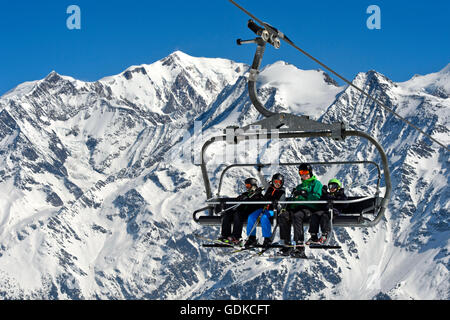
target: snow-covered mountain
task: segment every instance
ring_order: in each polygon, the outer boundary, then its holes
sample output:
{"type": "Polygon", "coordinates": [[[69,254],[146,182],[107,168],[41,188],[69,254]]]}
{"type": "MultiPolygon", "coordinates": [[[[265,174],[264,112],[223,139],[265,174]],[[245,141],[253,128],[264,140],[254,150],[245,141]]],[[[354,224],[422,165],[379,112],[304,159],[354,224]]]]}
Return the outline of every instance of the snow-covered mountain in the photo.
{"type": "MultiPolygon", "coordinates": [[[[0,98],[0,234],[0,297],[16,299],[280,299],[373,299],[449,299],[449,165],[448,154],[350,87],[341,87],[322,71],[302,70],[281,61],[268,66],[260,74],[259,96],[271,110],[307,115],[324,122],[345,121],[349,127],[370,133],[382,144],[388,154],[394,189],[386,219],[372,229],[336,229],[336,241],[343,246],[343,251],[311,253],[316,259],[305,261],[250,259],[246,252],[231,257],[202,247],[193,232],[215,238],[220,230],[213,227],[200,227],[192,219],[192,212],[203,206],[205,195],[200,170],[193,162],[203,141],[227,126],[251,124],[261,118],[249,101],[246,89],[248,65],[224,59],[197,58],[178,51],[153,64],[130,67],[122,73],[93,82],[84,82],[52,72],[43,80],[23,83],[0,98]],[[193,135],[196,120],[202,122],[202,136],[193,135]]],[[[354,83],[383,101],[397,112],[445,144],[449,145],[450,65],[439,72],[397,84],[375,71],[357,74],[354,83]]],[[[276,145],[282,161],[360,159],[375,159],[375,151],[354,138],[343,142],[311,140],[276,145]]],[[[367,184],[375,175],[369,168],[317,168],[316,174],[324,183],[336,173],[349,188],[349,194],[365,194],[374,190],[367,184]]],[[[223,194],[236,195],[242,186],[242,177],[254,173],[235,170],[224,181],[223,194]]],[[[291,189],[298,181],[296,174],[281,167],[291,189]]],[[[261,158],[274,156],[270,145],[258,150],[261,158]]],[[[252,149],[238,157],[251,157],[259,153],[252,149]]],[[[215,149],[209,153],[212,158],[221,154],[221,150],[215,149]]],[[[218,167],[209,167],[211,175],[218,174],[218,167]]]]}

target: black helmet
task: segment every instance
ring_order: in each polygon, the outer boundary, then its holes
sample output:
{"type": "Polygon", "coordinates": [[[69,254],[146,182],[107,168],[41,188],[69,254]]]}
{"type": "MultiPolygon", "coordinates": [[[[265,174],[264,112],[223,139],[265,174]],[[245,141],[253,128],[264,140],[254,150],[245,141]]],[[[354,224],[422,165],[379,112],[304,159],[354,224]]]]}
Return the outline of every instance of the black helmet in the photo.
{"type": "Polygon", "coordinates": [[[309,171],[309,173],[311,177],[313,176],[313,172],[312,167],[309,163],[302,163],[298,168],[299,171],[309,171]]]}
{"type": "Polygon", "coordinates": [[[284,176],[282,174],[278,173],[277,173],[273,175],[271,180],[271,184],[274,185],[274,181],[276,180],[280,180],[281,182],[280,189],[284,184],[284,176]]]}
{"type": "Polygon", "coordinates": [[[253,188],[253,186],[256,187],[258,186],[258,183],[256,179],[254,178],[248,178],[245,180],[245,184],[247,185],[251,185],[253,188]]]}

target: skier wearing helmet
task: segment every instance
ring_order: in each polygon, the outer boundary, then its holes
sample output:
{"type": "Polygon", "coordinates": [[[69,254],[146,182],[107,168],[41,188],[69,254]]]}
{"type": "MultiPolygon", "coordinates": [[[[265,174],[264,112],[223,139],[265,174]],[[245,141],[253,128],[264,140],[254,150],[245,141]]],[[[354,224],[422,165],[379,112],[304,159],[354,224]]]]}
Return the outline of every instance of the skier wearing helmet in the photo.
{"type": "MultiPolygon", "coordinates": [[[[246,221],[250,213],[258,209],[260,205],[247,204],[243,204],[224,213],[222,220],[221,235],[218,240],[222,242],[235,245],[239,245],[243,227],[244,221],[246,221]]],[[[262,200],[262,194],[263,188],[258,188],[258,184],[256,179],[251,177],[244,180],[246,191],[236,198],[237,201],[258,200],[262,200]]]]}
{"type": "MultiPolygon", "coordinates": [[[[311,236],[309,240],[305,243],[307,244],[316,243],[323,244],[327,242],[328,236],[331,230],[330,225],[330,221],[331,217],[329,211],[322,210],[313,212],[311,218],[309,232],[311,236]],[[320,238],[318,238],[319,225],[322,233],[320,238]]],[[[347,200],[348,198],[344,193],[344,189],[341,182],[335,178],[328,181],[328,187],[323,185],[321,200],[347,200]]],[[[340,214],[339,210],[334,207],[333,210],[333,215],[336,216],[340,214]]]]}
{"type": "MultiPolygon", "coordinates": [[[[284,248],[278,253],[281,255],[286,256],[290,255],[299,258],[305,258],[304,239],[303,220],[308,217],[311,216],[312,212],[318,209],[318,206],[314,204],[289,204],[279,217],[280,231],[280,237],[286,245],[291,245],[291,225],[293,225],[294,231],[294,241],[297,246],[294,251],[290,248],[284,248]]],[[[302,183],[292,191],[291,197],[286,200],[299,201],[315,201],[320,200],[322,193],[322,184],[313,173],[312,165],[303,162],[298,168],[302,183]]]]}
{"type": "MultiPolygon", "coordinates": [[[[262,234],[264,238],[263,246],[267,247],[271,245],[272,234],[271,221],[274,215],[273,206],[271,205],[267,205],[255,211],[249,215],[247,225],[247,231],[248,239],[245,244],[246,248],[254,246],[258,244],[256,237],[256,229],[254,226],[259,216],[262,215],[260,221],[262,229],[262,234]]],[[[284,187],[284,176],[277,172],[272,178],[269,186],[263,197],[263,201],[275,201],[280,200],[284,197],[285,193],[284,187]]]]}

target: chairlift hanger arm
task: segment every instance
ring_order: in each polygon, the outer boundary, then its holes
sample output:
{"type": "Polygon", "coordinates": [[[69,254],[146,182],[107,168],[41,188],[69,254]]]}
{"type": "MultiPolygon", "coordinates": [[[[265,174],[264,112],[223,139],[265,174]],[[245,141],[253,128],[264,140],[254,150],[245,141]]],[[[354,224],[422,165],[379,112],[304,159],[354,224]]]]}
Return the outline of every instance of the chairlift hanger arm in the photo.
{"type": "MultiPolygon", "coordinates": [[[[256,39],[244,41],[240,39],[236,42],[240,45],[248,43],[256,43],[257,46],[250,72],[248,79],[248,91],[250,100],[259,113],[267,118],[262,120],[252,125],[261,126],[262,129],[273,130],[273,129],[280,130],[289,129],[309,131],[315,130],[316,131],[327,130],[331,127],[334,134],[334,138],[338,140],[345,138],[342,133],[345,128],[344,123],[334,123],[330,125],[311,120],[306,116],[299,116],[287,113],[275,113],[267,109],[259,99],[257,93],[256,83],[267,43],[271,44],[276,48],[280,48],[280,43],[278,38],[278,34],[284,35],[269,25],[265,28],[258,26],[253,20],[249,20],[248,27],[259,36],[256,39]],[[267,28],[271,28],[269,33],[267,28]]],[[[245,130],[249,129],[248,126],[243,128],[245,130]]]]}
{"type": "MultiPolygon", "coordinates": [[[[315,62],[328,71],[336,76],[347,84],[355,89],[362,94],[411,127],[434,142],[447,151],[450,151],[450,148],[428,134],[384,104],[384,103],[363,90],[354,84],[346,78],[332,69],[316,58],[298,46],[283,33],[276,28],[264,22],[256,17],[233,0],[228,0],[233,4],[261,25],[264,26],[264,32],[252,25],[252,30],[255,29],[262,35],[265,31],[269,34],[269,38],[272,42],[271,44],[279,48],[279,44],[275,45],[273,42],[274,39],[282,39],[294,48],[315,62]]],[[[261,103],[259,103],[258,108],[256,104],[255,106],[264,116],[269,117],[271,112],[263,107],[266,111],[261,112],[260,107],[261,103]]],[[[249,82],[249,88],[251,95],[256,88],[250,88],[250,80],[249,82]]]]}
{"type": "MultiPolygon", "coordinates": [[[[251,68],[248,80],[248,90],[250,99],[255,108],[264,116],[267,117],[273,116],[275,113],[272,112],[265,108],[263,104],[259,100],[257,96],[256,82],[261,64],[264,54],[266,46],[266,42],[260,37],[253,40],[245,40],[238,39],[237,44],[239,45],[251,43],[256,43],[257,47],[251,68]]],[[[251,24],[251,19],[249,22],[249,27],[251,24]]]]}

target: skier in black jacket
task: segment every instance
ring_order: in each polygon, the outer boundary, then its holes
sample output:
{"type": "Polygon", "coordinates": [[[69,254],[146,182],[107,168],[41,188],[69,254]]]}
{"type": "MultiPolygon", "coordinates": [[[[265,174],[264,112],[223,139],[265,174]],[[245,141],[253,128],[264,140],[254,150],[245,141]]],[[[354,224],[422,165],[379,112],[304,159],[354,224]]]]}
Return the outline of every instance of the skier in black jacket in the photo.
{"type": "MultiPolygon", "coordinates": [[[[272,240],[272,230],[271,221],[274,217],[274,209],[272,204],[264,206],[253,212],[248,216],[247,229],[247,233],[248,239],[245,244],[245,247],[250,247],[254,246],[258,244],[256,236],[256,228],[254,226],[259,216],[261,215],[260,223],[261,223],[263,238],[264,236],[263,246],[267,247],[271,244],[272,240]]],[[[278,172],[277,174],[273,175],[269,187],[262,198],[263,201],[274,201],[283,200],[285,195],[284,182],[284,176],[278,172]]]]}
{"type": "MultiPolygon", "coordinates": [[[[222,220],[221,236],[218,240],[222,242],[235,245],[239,245],[243,227],[243,224],[247,219],[249,215],[260,207],[260,205],[247,204],[243,204],[224,213],[222,220]],[[232,224],[233,226],[233,232],[232,229],[232,224]]],[[[263,188],[258,188],[257,181],[255,178],[249,178],[245,180],[245,186],[247,191],[235,198],[236,201],[247,201],[262,200],[263,196],[262,197],[263,188]]]]}
{"type": "MultiPolygon", "coordinates": [[[[320,210],[313,212],[311,217],[310,224],[309,232],[311,236],[309,240],[305,243],[308,244],[315,243],[322,244],[326,243],[329,234],[331,230],[330,223],[331,216],[328,210],[320,210]],[[320,238],[318,239],[319,225],[322,233],[320,238]]],[[[328,183],[328,187],[323,185],[321,200],[346,200],[348,199],[344,192],[344,188],[342,188],[342,183],[337,179],[331,179],[328,183]]],[[[333,216],[336,216],[340,214],[339,210],[333,205],[333,216]]]]}

